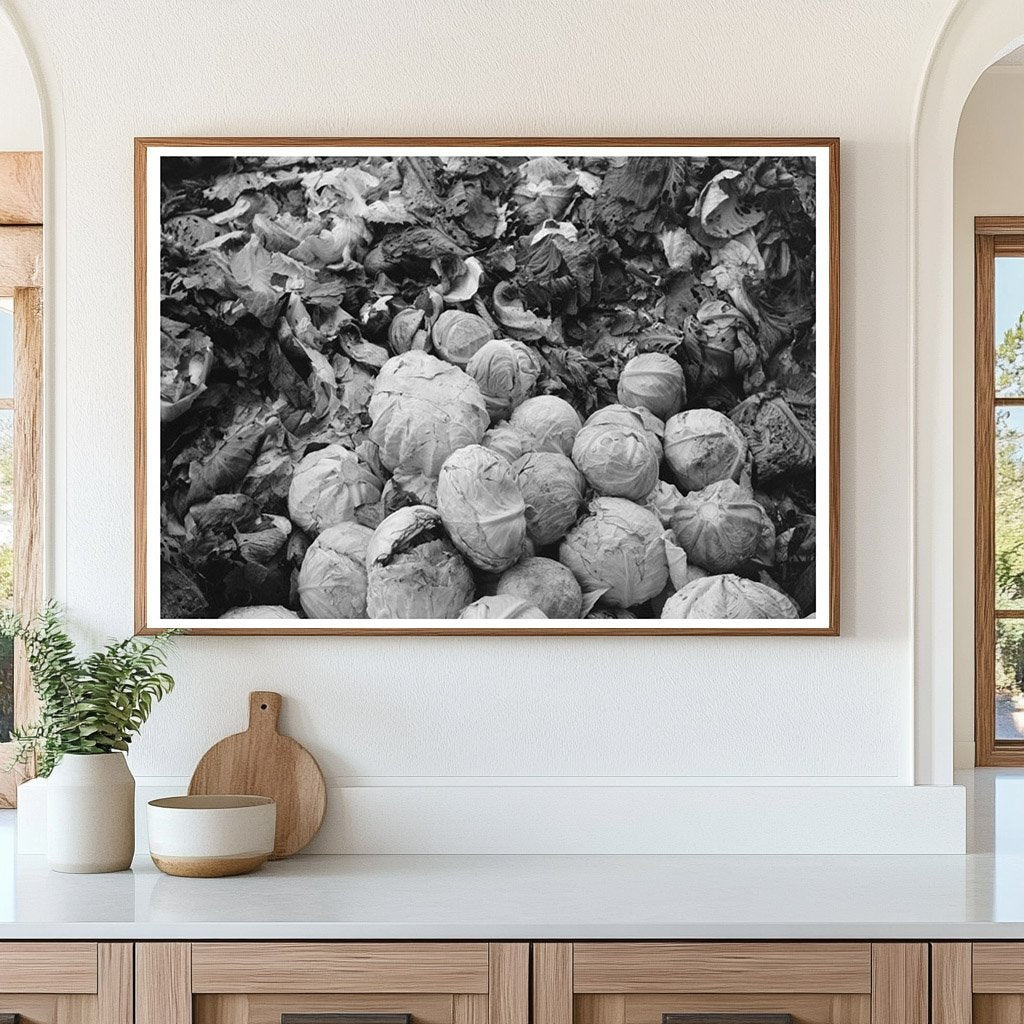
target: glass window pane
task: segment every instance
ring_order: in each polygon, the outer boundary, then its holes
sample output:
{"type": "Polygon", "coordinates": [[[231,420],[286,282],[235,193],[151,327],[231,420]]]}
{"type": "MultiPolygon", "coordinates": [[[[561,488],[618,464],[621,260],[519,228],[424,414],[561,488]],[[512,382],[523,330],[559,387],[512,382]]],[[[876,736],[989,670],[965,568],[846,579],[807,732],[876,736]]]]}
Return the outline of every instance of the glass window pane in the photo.
{"type": "Polygon", "coordinates": [[[997,257],[995,261],[995,380],[996,395],[1000,397],[1024,397],[1024,257],[997,257]]]}
{"type": "MultiPolygon", "coordinates": [[[[9,410],[0,410],[0,606],[10,607],[13,600],[13,515],[14,507],[13,440],[14,428],[13,413],[9,410]]],[[[0,638],[0,742],[8,741],[13,722],[13,646],[10,641],[0,638]]]]}
{"type": "Polygon", "coordinates": [[[996,693],[995,698],[996,740],[1024,740],[1024,622],[1017,620],[996,620],[996,693]]]}
{"type": "Polygon", "coordinates": [[[1014,407],[996,409],[995,443],[995,609],[1024,609],[1024,408],[1014,407]]]}

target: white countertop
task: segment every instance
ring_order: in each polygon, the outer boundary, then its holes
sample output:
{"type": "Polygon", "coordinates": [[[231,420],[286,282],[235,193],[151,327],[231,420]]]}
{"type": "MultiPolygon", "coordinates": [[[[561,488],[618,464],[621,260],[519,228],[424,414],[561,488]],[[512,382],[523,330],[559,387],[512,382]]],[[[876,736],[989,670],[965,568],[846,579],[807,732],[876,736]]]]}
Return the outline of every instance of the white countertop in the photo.
{"type": "Polygon", "coordinates": [[[132,871],[106,875],[61,875],[49,871],[42,856],[13,857],[13,815],[0,813],[0,939],[34,938],[153,939],[809,939],[945,939],[1024,938],[1024,773],[978,773],[965,781],[970,794],[972,851],[966,856],[310,856],[269,864],[255,874],[232,879],[190,880],[161,875],[147,859],[138,858],[132,871]]]}
{"type": "Polygon", "coordinates": [[[454,856],[301,857],[269,865],[256,874],[233,879],[195,880],[166,877],[141,860],[133,871],[101,876],[58,875],[48,871],[41,857],[20,858],[12,894],[0,897],[0,938],[224,939],[527,939],[648,938],[652,939],[903,938],[1024,938],[1024,856],[884,856],[880,857],[454,856]]]}

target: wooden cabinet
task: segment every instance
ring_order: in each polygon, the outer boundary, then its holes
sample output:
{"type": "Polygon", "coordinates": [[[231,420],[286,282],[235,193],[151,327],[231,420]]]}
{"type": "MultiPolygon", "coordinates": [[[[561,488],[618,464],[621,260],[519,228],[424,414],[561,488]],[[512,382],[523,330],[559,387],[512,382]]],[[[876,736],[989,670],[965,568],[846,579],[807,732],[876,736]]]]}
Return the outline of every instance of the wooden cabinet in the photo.
{"type": "Polygon", "coordinates": [[[928,945],[921,943],[651,942],[601,943],[540,943],[533,946],[533,1024],[790,1024],[887,1024],[928,1024],[928,945]]]}
{"type": "Polygon", "coordinates": [[[1024,1019],[1024,942],[978,942],[974,943],[937,943],[932,945],[933,1007],[934,1024],[1020,1024],[1024,1019]]]}
{"type": "Polygon", "coordinates": [[[529,1024],[529,945],[525,943],[449,942],[355,943],[219,942],[215,943],[139,943],[136,948],[136,1024],[282,1024],[285,1017],[288,1024],[404,1024],[406,1014],[410,1024],[529,1024]]]}
{"type": "Polygon", "coordinates": [[[132,1024],[132,943],[59,942],[0,942],[0,1018],[11,1017],[23,1024],[132,1024]]]}
{"type": "Polygon", "coordinates": [[[0,943],[0,1024],[6,1015],[20,1014],[21,1024],[1024,1024],[1024,943],[718,942],[256,942],[24,942],[0,943]]]}

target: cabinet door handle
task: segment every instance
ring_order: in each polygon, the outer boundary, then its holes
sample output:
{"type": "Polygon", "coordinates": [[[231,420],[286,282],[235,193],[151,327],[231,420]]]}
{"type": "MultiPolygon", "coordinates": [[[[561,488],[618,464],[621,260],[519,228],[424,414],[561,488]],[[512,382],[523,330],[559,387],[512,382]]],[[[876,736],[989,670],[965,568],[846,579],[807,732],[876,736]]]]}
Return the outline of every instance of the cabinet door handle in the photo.
{"type": "MultiPolygon", "coordinates": [[[[285,1013],[281,1015],[281,1024],[412,1024],[412,1015],[408,1013],[375,1013],[352,1012],[348,1013],[285,1013]]],[[[1,1019],[0,1024],[9,1024],[1,1019]]]]}
{"type": "Polygon", "coordinates": [[[662,1018],[662,1024],[795,1024],[792,1015],[787,1013],[744,1013],[663,1013],[662,1018]]]}

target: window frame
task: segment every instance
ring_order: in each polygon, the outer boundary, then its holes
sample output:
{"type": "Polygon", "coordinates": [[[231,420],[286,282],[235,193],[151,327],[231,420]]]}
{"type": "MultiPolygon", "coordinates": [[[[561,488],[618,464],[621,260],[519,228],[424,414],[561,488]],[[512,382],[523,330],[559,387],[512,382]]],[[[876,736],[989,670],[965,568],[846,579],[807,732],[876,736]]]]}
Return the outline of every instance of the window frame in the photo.
{"type": "Polygon", "coordinates": [[[1024,741],[997,739],[995,733],[996,679],[996,623],[998,619],[1024,622],[1024,610],[996,610],[995,603],[995,441],[996,409],[1001,408],[1024,407],[1024,397],[997,399],[995,381],[995,259],[1004,256],[1024,258],[1024,216],[975,218],[975,762],[978,767],[1024,766],[1024,741]]]}
{"type": "MultiPolygon", "coordinates": [[[[41,608],[43,589],[43,304],[42,153],[0,153],[0,298],[13,298],[14,322],[14,515],[14,607],[24,618],[33,615],[41,608]]],[[[14,687],[14,722],[17,727],[35,719],[39,710],[21,644],[15,648],[14,687]]],[[[16,753],[14,743],[0,743],[0,807],[16,806],[17,784],[34,775],[34,764],[21,766],[14,772],[3,771],[16,753]]]]}

